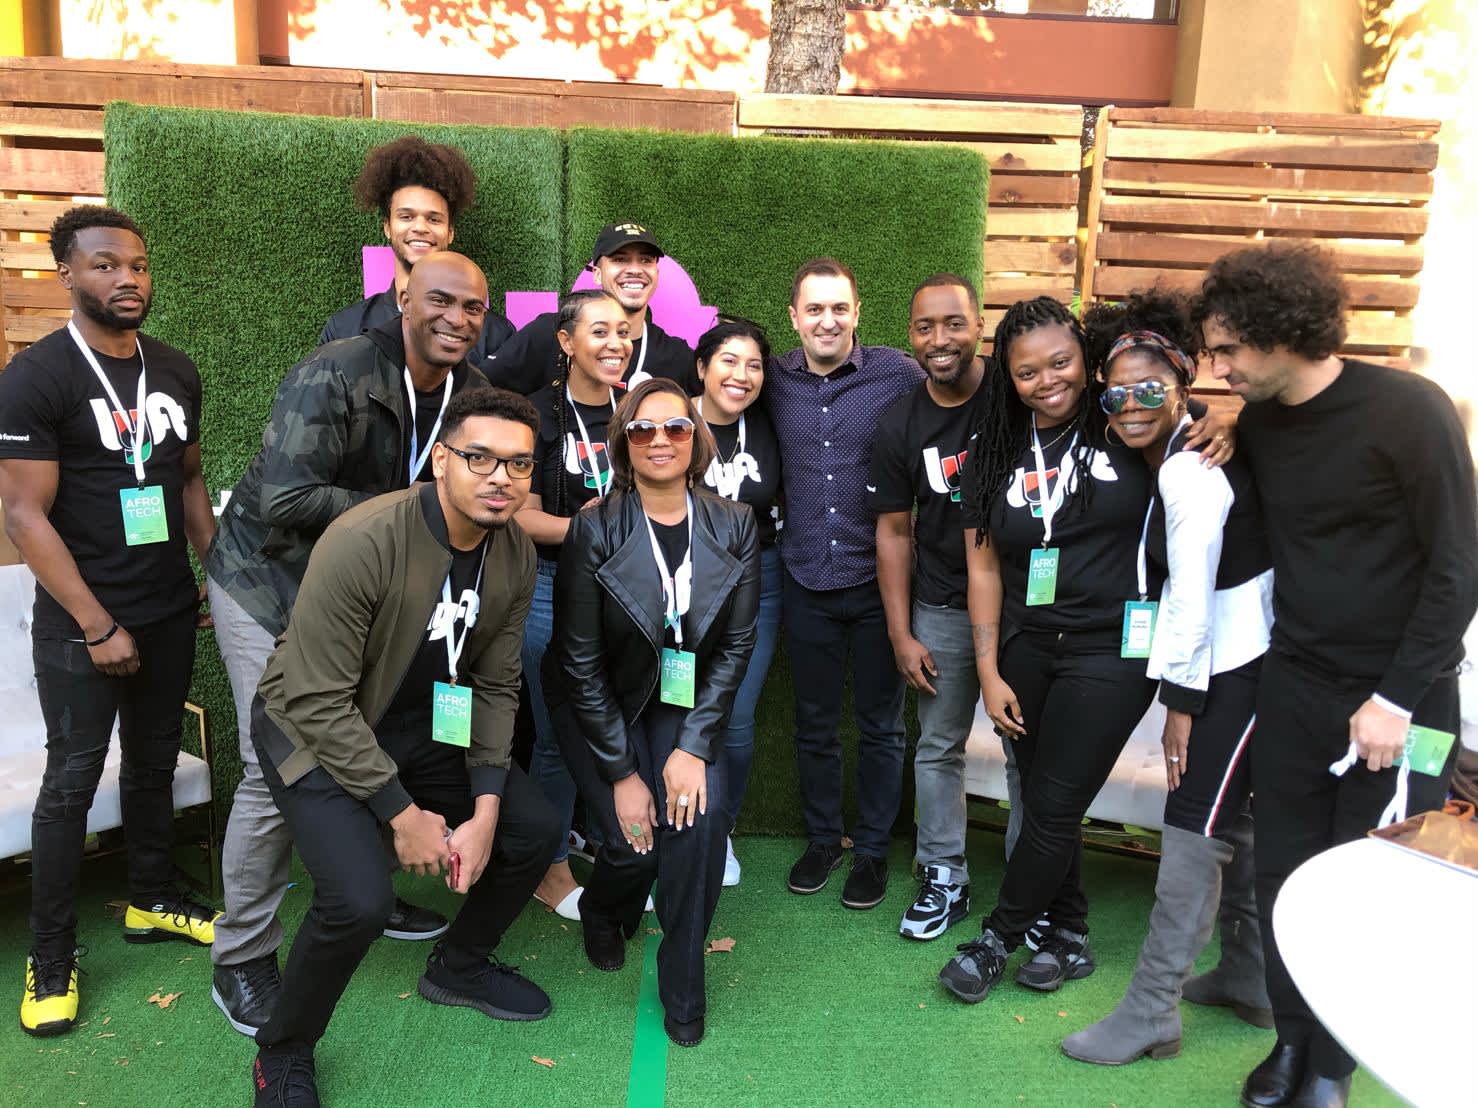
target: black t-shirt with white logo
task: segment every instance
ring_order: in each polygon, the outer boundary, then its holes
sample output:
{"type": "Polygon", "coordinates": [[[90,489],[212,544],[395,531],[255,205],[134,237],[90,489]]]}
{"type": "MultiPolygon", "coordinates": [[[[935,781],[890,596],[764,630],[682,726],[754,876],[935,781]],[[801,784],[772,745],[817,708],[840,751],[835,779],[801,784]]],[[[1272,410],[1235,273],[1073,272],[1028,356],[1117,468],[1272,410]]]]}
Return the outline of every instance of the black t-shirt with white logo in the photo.
{"type": "MultiPolygon", "coordinates": [[[[990,504],[989,531],[999,559],[1003,590],[1003,625],[1033,631],[1120,630],[1126,601],[1138,598],[1136,563],[1138,549],[1153,486],[1149,469],[1137,451],[1119,445],[1103,444],[1092,452],[1092,470],[1095,480],[1091,502],[1076,479],[1076,462],[1067,460],[1072,434],[1053,427],[1042,434],[1048,497],[1055,494],[1063,467],[1069,469],[1069,493],[1055,514],[1050,546],[1060,550],[1055,601],[1049,605],[1026,606],[1027,580],[1031,552],[1043,545],[1042,497],[1029,435],[1018,457],[1014,476],[990,504]]],[[[965,528],[975,528],[980,522],[971,508],[972,490],[968,472],[963,492],[965,528]]],[[[1148,593],[1151,599],[1158,597],[1163,579],[1151,566],[1148,593]]]]}
{"type": "MultiPolygon", "coordinates": [[[[19,353],[0,376],[0,457],[58,462],[59,484],[48,518],[77,564],[83,580],[110,615],[126,628],[152,623],[196,606],[198,592],[187,557],[182,493],[184,482],[183,459],[186,447],[198,440],[201,392],[198,371],[185,353],[140,334],[146,369],[148,435],[143,448],[145,486],[161,485],[169,536],[164,542],[127,546],[119,491],[138,488],[131,453],[125,456],[128,419],[114,409],[106,391],[64,327],[19,353]]],[[[80,638],[78,625],[38,583],[33,630],[44,637],[80,638]]],[[[123,405],[135,404],[140,364],[137,355],[121,360],[97,352],[97,359],[123,405]]]]}
{"type": "Polygon", "coordinates": [[[917,503],[914,597],[923,604],[966,608],[966,571],[961,504],[961,482],[970,438],[977,420],[976,398],[954,407],[941,406],[929,395],[927,383],[921,383],[910,393],[898,398],[879,422],[871,456],[868,484],[868,507],[876,513],[911,511],[917,503]]]}
{"type": "MultiPolygon", "coordinates": [[[[480,604],[477,586],[478,571],[483,561],[484,544],[467,551],[452,550],[450,604],[439,595],[416,654],[385,714],[387,720],[430,714],[434,682],[450,680],[447,648],[448,635],[455,641],[461,638],[466,627],[476,622],[480,604]]],[[[459,660],[464,671],[466,658],[459,660]]]]}
{"type": "MultiPolygon", "coordinates": [[[[570,518],[583,505],[601,495],[601,489],[609,490],[611,471],[606,443],[607,429],[613,410],[609,404],[589,405],[571,402],[562,389],[558,393],[551,387],[545,387],[529,398],[539,415],[540,425],[534,453],[536,463],[529,491],[541,497],[542,510],[552,515],[570,518]],[[584,423],[593,457],[587,451],[585,439],[581,434],[580,421],[584,423]],[[565,501],[560,505],[559,490],[562,483],[565,501]]],[[[538,544],[538,558],[558,561],[559,545],[538,544]]]]}
{"type": "Polygon", "coordinates": [[[739,420],[729,424],[707,424],[717,446],[717,456],[704,475],[704,484],[720,496],[733,500],[736,492],[738,501],[749,505],[754,512],[758,528],[758,539],[761,545],[774,544],[777,528],[776,514],[781,482],[779,445],[773,426],[767,414],[760,405],[753,405],[743,413],[745,442],[743,452],[739,450],[739,420]]]}

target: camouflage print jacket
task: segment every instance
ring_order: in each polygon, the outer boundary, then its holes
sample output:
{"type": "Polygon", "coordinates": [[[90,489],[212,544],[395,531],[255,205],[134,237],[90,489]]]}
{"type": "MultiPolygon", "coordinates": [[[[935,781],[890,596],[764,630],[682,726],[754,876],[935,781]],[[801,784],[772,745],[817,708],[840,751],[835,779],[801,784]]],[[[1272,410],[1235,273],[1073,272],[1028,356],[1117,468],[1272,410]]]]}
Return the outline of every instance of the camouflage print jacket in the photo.
{"type": "MultiPolygon", "coordinates": [[[[314,544],[331,522],[352,507],[375,496],[407,486],[409,409],[404,384],[404,348],[399,317],[379,328],[322,346],[289,372],[278,389],[260,450],[236,486],[221,517],[206,563],[206,573],[275,638],[284,632],[314,544]]],[[[453,370],[454,392],[488,384],[480,372],[464,361],[453,370]]]]}

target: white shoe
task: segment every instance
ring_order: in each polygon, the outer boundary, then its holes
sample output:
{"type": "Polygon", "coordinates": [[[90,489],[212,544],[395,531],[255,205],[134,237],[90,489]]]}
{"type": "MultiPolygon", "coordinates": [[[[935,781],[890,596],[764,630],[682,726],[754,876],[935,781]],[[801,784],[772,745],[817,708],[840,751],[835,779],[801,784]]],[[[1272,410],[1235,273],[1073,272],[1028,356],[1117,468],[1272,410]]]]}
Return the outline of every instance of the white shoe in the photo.
{"type": "Polygon", "coordinates": [[[580,920],[579,901],[584,887],[578,887],[573,890],[554,907],[555,913],[565,919],[576,921],[580,920]]]}
{"type": "Polygon", "coordinates": [[[655,912],[655,905],[651,896],[649,895],[646,900],[644,908],[644,912],[655,912]]]}
{"type": "Polygon", "coordinates": [[[741,866],[734,852],[732,837],[726,839],[726,856],[722,883],[722,887],[734,887],[740,883],[741,875],[741,866]]]}

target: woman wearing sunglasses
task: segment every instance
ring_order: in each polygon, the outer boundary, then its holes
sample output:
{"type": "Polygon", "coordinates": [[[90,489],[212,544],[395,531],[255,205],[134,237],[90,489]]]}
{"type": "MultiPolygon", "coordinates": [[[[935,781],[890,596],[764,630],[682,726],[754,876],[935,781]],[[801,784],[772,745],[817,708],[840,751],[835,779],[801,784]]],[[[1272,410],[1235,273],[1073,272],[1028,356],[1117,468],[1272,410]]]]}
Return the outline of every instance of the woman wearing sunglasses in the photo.
{"type": "Polygon", "coordinates": [[[538,564],[535,592],[525,629],[521,664],[530,697],[535,736],[529,770],[565,824],[557,854],[534,896],[564,918],[578,920],[581,891],[567,861],[576,790],[553,733],[541,680],[541,663],[553,630],[554,581],[561,547],[573,516],[585,504],[606,494],[613,481],[607,445],[607,430],[632,348],[625,311],[614,296],[599,289],[568,293],[561,301],[557,324],[558,366],[553,382],[530,397],[541,419],[535,446],[535,468],[526,505],[515,517],[536,545],[538,564]]]}
{"type": "MultiPolygon", "coordinates": [[[[1152,489],[1151,475],[1137,451],[1111,441],[1089,380],[1082,327],[1064,304],[1045,296],[1009,307],[995,333],[995,364],[978,393],[982,421],[971,443],[962,496],[966,528],[967,594],[985,710],[1000,733],[1012,739],[1024,793],[1024,819],[993,909],[977,939],[965,942],[939,978],[956,997],[971,1003],[982,1001],[1003,976],[1007,959],[1038,919],[1051,921],[1035,956],[1016,973],[1017,983],[1045,992],[1089,975],[1095,968],[1087,937],[1087,901],[1081,885],[1081,821],[1153,695],[1143,651],[1120,648],[1130,604],[1158,595],[1158,580],[1137,572],[1136,556],[1152,489]]],[[[1226,446],[1226,432],[1213,425],[1198,436],[1218,460],[1226,446]]]]}
{"type": "MultiPolygon", "coordinates": [[[[1210,469],[1184,448],[1191,422],[1186,403],[1196,374],[1195,339],[1182,303],[1172,295],[1152,291],[1089,312],[1085,322],[1092,348],[1104,349],[1100,403],[1112,434],[1140,453],[1155,476],[1157,490],[1138,555],[1154,575],[1167,574],[1158,604],[1138,610],[1148,651],[1148,677],[1159,681],[1159,698],[1168,711],[1163,735],[1168,789],[1156,897],[1148,932],[1127,992],[1109,1016],[1063,1041],[1068,1056],[1094,1064],[1121,1065],[1143,1056],[1168,1059],[1180,1051],[1182,987],[1211,931],[1225,868],[1233,859],[1235,848],[1222,837],[1241,819],[1249,794],[1248,744],[1252,732],[1259,671],[1272,628],[1272,563],[1250,470],[1240,458],[1210,469]]],[[[1262,980],[1240,982],[1241,992],[1268,1007],[1262,980]]],[[[1224,938],[1257,952],[1259,934],[1224,938]]],[[[1243,960],[1261,977],[1261,957],[1243,960]]]]}
{"type": "Polygon", "coordinates": [[[614,488],[596,507],[576,514],[565,537],[556,584],[556,630],[544,663],[544,683],[560,745],[602,842],[580,904],[586,956],[599,970],[616,971],[625,963],[625,942],[638,931],[646,896],[656,880],[655,907],[663,935],[656,962],[668,1036],[678,1045],[695,1045],[705,1034],[704,941],[719,897],[724,864],[723,776],[714,763],[722,751],[724,725],[754,648],[760,592],[756,518],[746,507],[707,492],[700,482],[715,454],[712,440],[693,402],[675,382],[652,378],[635,387],[620,403],[608,429],[614,488]]]}
{"type": "Polygon", "coordinates": [[[723,825],[727,833],[724,886],[738,885],[742,871],[733,850],[732,836],[749,777],[754,745],[756,709],[778,640],[781,611],[782,577],[777,535],[776,511],[781,492],[780,453],[775,431],[763,406],[757,406],[770,347],[764,330],[750,321],[729,317],[702,335],[696,347],[696,369],[704,389],[696,404],[715,442],[716,454],[703,476],[704,485],[726,499],[750,506],[757,522],[761,589],[756,642],[749,667],[738,690],[723,735],[723,764],[725,771],[723,825]]]}

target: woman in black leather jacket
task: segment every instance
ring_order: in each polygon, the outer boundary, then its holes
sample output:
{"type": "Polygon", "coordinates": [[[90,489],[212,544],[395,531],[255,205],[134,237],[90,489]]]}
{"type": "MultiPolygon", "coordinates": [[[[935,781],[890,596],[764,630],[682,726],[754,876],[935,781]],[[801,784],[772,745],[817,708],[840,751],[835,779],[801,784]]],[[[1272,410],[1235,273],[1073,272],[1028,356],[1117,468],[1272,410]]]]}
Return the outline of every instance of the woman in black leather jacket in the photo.
{"type": "Polygon", "coordinates": [[[612,492],[574,517],[563,545],[556,579],[554,636],[544,662],[545,689],[561,748],[603,842],[580,904],[585,947],[592,965],[612,972],[624,965],[625,941],[637,931],[647,893],[656,879],[655,906],[664,935],[658,954],[658,978],[668,1036],[679,1045],[695,1045],[704,1035],[704,942],[720,892],[725,853],[720,756],[723,727],[754,647],[760,588],[756,524],[751,510],[705,491],[700,481],[713,456],[712,440],[692,402],[678,385],[653,378],[631,389],[610,420],[608,445],[614,477],[612,492]]]}

